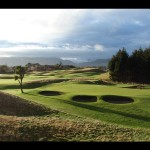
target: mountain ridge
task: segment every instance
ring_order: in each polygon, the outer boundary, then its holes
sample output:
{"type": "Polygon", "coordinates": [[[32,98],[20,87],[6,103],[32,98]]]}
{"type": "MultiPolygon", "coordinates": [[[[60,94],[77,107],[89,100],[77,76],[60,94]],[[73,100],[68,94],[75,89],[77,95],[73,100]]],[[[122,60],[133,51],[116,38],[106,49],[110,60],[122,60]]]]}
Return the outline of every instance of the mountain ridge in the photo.
{"type": "Polygon", "coordinates": [[[64,60],[59,58],[51,57],[0,57],[0,65],[14,66],[21,65],[23,66],[27,64],[28,63],[38,63],[42,65],[53,65],[57,64],[61,62],[64,65],[73,65],[78,67],[95,66],[107,66],[108,62],[111,59],[99,59],[92,61],[88,62],[76,63],[69,60],[64,60]]]}

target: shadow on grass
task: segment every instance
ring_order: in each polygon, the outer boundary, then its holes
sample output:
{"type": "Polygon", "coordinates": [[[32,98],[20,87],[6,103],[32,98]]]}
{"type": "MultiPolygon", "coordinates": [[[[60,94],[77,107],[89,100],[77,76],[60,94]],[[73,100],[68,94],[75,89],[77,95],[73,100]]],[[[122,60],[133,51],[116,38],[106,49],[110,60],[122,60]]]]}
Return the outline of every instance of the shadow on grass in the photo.
{"type": "Polygon", "coordinates": [[[105,71],[99,70],[95,71],[91,72],[93,71],[90,72],[84,72],[84,74],[88,76],[99,75],[103,73],[105,73],[105,71]]]}
{"type": "Polygon", "coordinates": [[[71,72],[66,72],[69,74],[82,73],[83,73],[88,76],[90,76],[97,75],[101,73],[105,73],[105,71],[97,69],[93,69],[89,70],[75,70],[71,72]]]}
{"type": "Polygon", "coordinates": [[[75,81],[78,82],[80,84],[86,84],[99,85],[105,85],[112,86],[116,84],[112,83],[100,80],[93,81],[87,80],[79,80],[81,79],[75,81]]]}
{"type": "Polygon", "coordinates": [[[38,95],[38,93],[35,94],[27,92],[22,93],[24,94],[33,96],[44,97],[42,95],[38,95]]]}
{"type": "MultiPolygon", "coordinates": [[[[25,83],[23,85],[23,89],[32,89],[40,87],[45,86],[49,84],[56,83],[65,82],[63,81],[68,81],[68,79],[55,79],[53,80],[46,80],[36,81],[25,83]]],[[[8,85],[2,84],[1,83],[0,90],[11,89],[20,89],[19,83],[18,85],[8,85]]]]}
{"type": "Polygon", "coordinates": [[[82,103],[76,102],[71,101],[63,100],[64,103],[68,104],[82,108],[98,112],[106,113],[110,113],[120,115],[126,117],[133,118],[139,120],[145,121],[146,122],[150,122],[150,117],[140,116],[142,115],[131,114],[124,112],[117,111],[115,110],[111,110],[106,108],[93,106],[91,105],[87,105],[82,103]]]}
{"type": "Polygon", "coordinates": [[[14,77],[12,76],[1,76],[0,79],[14,79],[14,77]]]}
{"type": "Polygon", "coordinates": [[[135,86],[121,87],[123,88],[136,89],[150,89],[150,86],[137,85],[133,85],[135,86]]]}
{"type": "Polygon", "coordinates": [[[112,86],[116,84],[112,83],[100,80],[98,80],[93,83],[95,84],[101,85],[105,85],[112,86]]]}
{"type": "Polygon", "coordinates": [[[29,92],[24,92],[23,94],[34,96],[39,97],[50,98],[50,96],[58,96],[64,94],[64,92],[56,91],[42,91],[42,90],[34,94],[29,92]]]}

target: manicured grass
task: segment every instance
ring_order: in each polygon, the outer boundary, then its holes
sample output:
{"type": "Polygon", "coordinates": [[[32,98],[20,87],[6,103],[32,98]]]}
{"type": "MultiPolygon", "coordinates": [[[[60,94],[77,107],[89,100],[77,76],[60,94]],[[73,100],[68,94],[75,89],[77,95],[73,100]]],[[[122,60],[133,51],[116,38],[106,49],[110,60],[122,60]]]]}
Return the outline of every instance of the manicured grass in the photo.
{"type": "MultiPolygon", "coordinates": [[[[75,70],[77,69],[67,70],[60,70],[48,72],[36,72],[25,76],[24,84],[23,85],[25,94],[21,94],[18,83],[11,79],[3,79],[0,86],[0,89],[5,92],[13,94],[28,100],[34,102],[41,104],[53,110],[61,112],[58,118],[56,116],[56,120],[60,117],[65,123],[65,119],[63,113],[67,114],[67,118],[70,116],[77,116],[83,118],[79,121],[73,117],[71,117],[71,122],[76,122],[85,124],[84,119],[88,121],[87,126],[92,124],[93,120],[100,123],[99,127],[97,127],[100,133],[101,133],[100,127],[102,125],[106,132],[107,129],[104,124],[109,128],[108,132],[100,139],[101,135],[97,133],[96,128],[91,131],[93,133],[84,134],[82,134],[86,136],[78,136],[75,139],[68,136],[66,136],[67,130],[65,134],[67,142],[69,137],[72,140],[78,140],[107,141],[134,141],[143,140],[150,141],[150,136],[147,134],[150,133],[150,92],[149,85],[145,85],[143,89],[133,88],[127,88],[136,85],[128,84],[119,84],[111,82],[108,78],[109,74],[107,73],[103,73],[98,70],[87,68],[89,69],[83,69],[75,70]],[[131,103],[121,104],[109,103],[101,98],[112,95],[110,97],[118,97],[120,96],[132,98],[135,101],[131,103]],[[87,98],[87,96],[93,96],[97,98],[97,101],[87,103],[85,99],[81,101],[74,101],[73,98],[80,95],[85,97],[82,98],[87,98]],[[38,93],[42,91],[51,91],[63,93],[58,95],[42,95],[38,93]],[[125,134],[128,133],[129,137],[125,134]],[[90,140],[90,134],[92,135],[90,140]],[[135,133],[135,135],[130,135],[135,133]],[[140,136],[136,136],[140,134],[140,136]]],[[[34,125],[39,120],[35,118],[33,122],[34,125]]],[[[42,129],[41,125],[37,125],[40,131],[42,129]]],[[[43,119],[47,122],[44,118],[40,117],[41,123],[43,119]]],[[[48,129],[51,128],[50,125],[46,125],[48,129]]],[[[76,133],[81,132],[74,129],[76,133]]],[[[58,138],[50,138],[55,140],[58,138]]],[[[96,124],[93,124],[92,129],[96,124]]],[[[86,133],[89,129],[85,130],[86,133]]],[[[31,120],[28,117],[27,120],[31,120]]],[[[68,130],[65,126],[64,128],[68,130]]]]}

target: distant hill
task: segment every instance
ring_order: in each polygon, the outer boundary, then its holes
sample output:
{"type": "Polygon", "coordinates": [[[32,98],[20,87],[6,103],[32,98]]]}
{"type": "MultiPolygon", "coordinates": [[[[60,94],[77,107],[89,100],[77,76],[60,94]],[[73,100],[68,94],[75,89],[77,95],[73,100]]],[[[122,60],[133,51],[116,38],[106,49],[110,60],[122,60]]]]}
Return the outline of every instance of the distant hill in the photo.
{"type": "Polygon", "coordinates": [[[77,65],[73,62],[68,60],[63,60],[59,58],[52,58],[36,57],[0,57],[0,65],[5,65],[12,66],[21,65],[23,66],[27,64],[28,63],[38,63],[42,65],[54,65],[58,63],[62,62],[63,65],[77,65]]]}
{"type": "Polygon", "coordinates": [[[97,60],[89,62],[78,63],[77,66],[91,66],[89,67],[96,66],[107,66],[110,59],[97,59],[97,60]]]}
{"type": "Polygon", "coordinates": [[[107,66],[109,59],[98,59],[94,61],[88,62],[79,63],[75,63],[69,60],[63,60],[59,58],[53,58],[37,57],[0,57],[0,65],[4,65],[11,66],[21,65],[23,66],[27,64],[28,63],[38,63],[42,65],[54,65],[60,63],[61,61],[63,65],[72,65],[81,67],[92,66],[90,67],[95,66],[107,66]]]}

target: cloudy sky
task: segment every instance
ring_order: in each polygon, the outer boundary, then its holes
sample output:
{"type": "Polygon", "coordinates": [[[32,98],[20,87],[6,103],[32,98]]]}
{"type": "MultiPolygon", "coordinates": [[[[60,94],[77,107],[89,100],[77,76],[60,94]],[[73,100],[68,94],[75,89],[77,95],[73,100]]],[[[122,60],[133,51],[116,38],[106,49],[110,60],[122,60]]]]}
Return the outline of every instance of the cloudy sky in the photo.
{"type": "Polygon", "coordinates": [[[96,59],[104,58],[110,58],[114,54],[120,49],[124,47],[126,48],[129,54],[135,49],[140,47],[144,48],[150,46],[150,9],[0,9],[0,57],[22,56],[35,57],[59,57],[59,58],[71,60],[75,62],[88,61],[96,59]]]}

